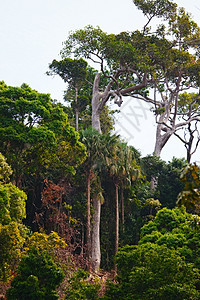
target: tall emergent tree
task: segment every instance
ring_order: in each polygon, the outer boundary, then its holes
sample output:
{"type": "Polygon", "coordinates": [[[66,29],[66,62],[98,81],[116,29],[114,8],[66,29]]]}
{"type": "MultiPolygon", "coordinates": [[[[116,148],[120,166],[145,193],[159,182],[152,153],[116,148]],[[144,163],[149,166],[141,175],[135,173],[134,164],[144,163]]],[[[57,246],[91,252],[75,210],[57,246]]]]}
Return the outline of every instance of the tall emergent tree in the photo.
{"type": "Polygon", "coordinates": [[[85,28],[77,31],[69,35],[69,36],[65,43],[65,46],[62,51],[62,55],[63,59],[73,54],[76,57],[82,57],[96,63],[99,68],[98,72],[95,77],[93,85],[92,100],[92,126],[101,133],[100,114],[109,99],[113,98],[118,105],[120,106],[122,102],[122,96],[130,94],[132,91],[141,89],[147,85],[147,74],[145,65],[139,67],[138,64],[142,57],[138,50],[136,49],[134,44],[129,41],[126,32],[118,35],[104,33],[99,27],[94,29],[91,25],[85,28]],[[108,78],[103,87],[101,84],[102,77],[108,78]]]}
{"type": "Polygon", "coordinates": [[[89,128],[81,132],[81,140],[87,148],[87,157],[83,165],[85,170],[87,185],[87,215],[86,234],[88,253],[88,258],[94,271],[98,270],[100,267],[100,214],[102,201],[103,197],[99,173],[106,165],[108,160],[112,157],[115,146],[117,139],[116,135],[111,136],[108,134],[100,134],[97,130],[90,126],[89,128]],[[91,218],[91,199],[92,201],[93,213],[91,218]],[[93,183],[93,190],[91,190],[91,186],[93,183]]]}
{"type": "Polygon", "coordinates": [[[87,62],[82,59],[76,59],[64,58],[63,60],[59,61],[53,60],[49,67],[51,71],[46,73],[49,75],[53,75],[56,74],[60,76],[63,80],[69,84],[70,88],[74,90],[75,92],[75,118],[76,130],[77,132],[79,128],[78,123],[79,125],[79,111],[78,98],[79,90],[81,87],[86,77],[87,73],[87,62]]]}
{"type": "Polygon", "coordinates": [[[183,9],[177,10],[177,5],[168,0],[159,1],[139,0],[135,0],[134,3],[144,14],[148,20],[144,27],[141,31],[127,32],[122,32],[119,34],[108,34],[102,31],[99,27],[95,28],[88,26],[83,29],[78,30],[70,34],[64,44],[61,54],[63,60],[72,57],[78,59],[82,58],[96,65],[98,70],[93,82],[92,101],[92,126],[101,133],[101,128],[100,115],[108,100],[113,100],[119,107],[127,96],[151,103],[154,107],[154,112],[156,117],[157,127],[156,140],[154,154],[159,156],[163,148],[169,139],[176,131],[194,121],[199,121],[199,115],[195,113],[189,114],[187,120],[180,119],[184,116],[178,113],[179,98],[179,94],[191,87],[195,88],[199,85],[200,79],[200,66],[198,55],[195,51],[198,50],[198,43],[200,36],[200,31],[197,25],[183,9]],[[157,27],[152,34],[148,23],[154,18],[161,18],[166,22],[157,27]],[[103,78],[107,79],[104,85],[101,84],[103,78]]]}
{"type": "MultiPolygon", "coordinates": [[[[149,86],[150,95],[134,95],[132,96],[150,103],[154,106],[153,112],[154,112],[157,125],[156,136],[156,141],[154,150],[154,154],[159,156],[163,148],[171,136],[175,134],[180,130],[192,123],[200,121],[199,107],[199,98],[197,94],[191,101],[191,97],[188,97],[188,101],[183,106],[183,98],[180,94],[192,88],[199,89],[200,79],[200,63],[199,56],[200,34],[200,29],[196,23],[191,19],[190,15],[185,12],[184,8],[181,8],[168,18],[168,25],[165,29],[164,25],[157,27],[156,33],[151,34],[145,25],[143,32],[143,36],[149,36],[149,39],[157,40],[157,42],[145,44],[145,48],[151,51],[151,58],[156,61],[156,66],[152,73],[152,80],[149,86]]],[[[152,18],[157,15],[154,12],[154,2],[158,5],[159,10],[163,4],[163,1],[138,1],[133,1],[144,13],[148,18],[148,24],[152,18]]]]}

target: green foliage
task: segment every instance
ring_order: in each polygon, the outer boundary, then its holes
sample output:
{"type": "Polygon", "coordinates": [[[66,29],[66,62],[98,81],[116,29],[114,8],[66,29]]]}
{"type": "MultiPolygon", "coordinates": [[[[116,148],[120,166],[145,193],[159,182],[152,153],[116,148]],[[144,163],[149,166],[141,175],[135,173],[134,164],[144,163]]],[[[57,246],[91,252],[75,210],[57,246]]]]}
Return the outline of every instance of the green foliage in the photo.
{"type": "Polygon", "coordinates": [[[105,134],[100,134],[97,130],[92,127],[90,127],[80,133],[82,143],[86,146],[87,152],[87,156],[86,160],[83,164],[88,168],[101,169],[106,163],[113,154],[117,138],[115,135],[105,134]]]}
{"type": "Polygon", "coordinates": [[[0,224],[5,225],[9,224],[11,221],[18,222],[20,223],[23,218],[25,218],[26,214],[25,207],[27,198],[26,194],[10,182],[7,181],[9,181],[9,177],[12,173],[12,169],[11,168],[7,163],[5,158],[0,152],[0,224]]]}
{"type": "Polygon", "coordinates": [[[108,161],[109,169],[110,176],[113,177],[115,183],[118,183],[124,185],[124,186],[129,185],[141,176],[140,171],[140,166],[139,166],[134,158],[134,155],[133,148],[131,148],[125,143],[120,142],[120,140],[119,140],[115,147],[113,154],[113,157],[108,161]]]}
{"type": "Polygon", "coordinates": [[[178,206],[184,205],[186,206],[188,210],[199,214],[200,212],[200,167],[195,164],[190,164],[185,168],[181,174],[181,180],[184,184],[184,186],[183,190],[179,193],[177,201],[178,206]]]}
{"type": "Polygon", "coordinates": [[[183,169],[187,164],[186,160],[185,159],[181,159],[173,158],[172,161],[164,164],[162,170],[159,175],[158,178],[158,183],[155,194],[155,197],[158,198],[163,206],[167,206],[168,208],[172,208],[175,206],[178,194],[182,189],[183,188],[183,184],[180,179],[180,175],[183,169]]]}
{"type": "Polygon", "coordinates": [[[40,253],[36,248],[33,248],[28,251],[27,256],[22,257],[21,261],[18,266],[17,274],[14,278],[11,283],[11,288],[7,292],[7,299],[9,300],[13,299],[17,300],[38,299],[44,300],[49,299],[49,300],[58,299],[58,296],[56,292],[56,289],[64,278],[64,274],[62,270],[52,261],[51,257],[44,253],[40,253]]]}
{"type": "Polygon", "coordinates": [[[78,269],[74,274],[69,280],[69,282],[66,288],[65,295],[66,293],[66,299],[75,300],[83,299],[88,300],[92,300],[99,299],[98,294],[99,288],[100,290],[100,285],[96,279],[94,277],[92,281],[90,279],[90,274],[82,269],[78,269]]]}
{"type": "Polygon", "coordinates": [[[186,212],[185,208],[181,206],[181,209],[177,208],[171,210],[166,208],[164,208],[158,212],[154,220],[143,226],[141,230],[141,238],[138,244],[144,244],[148,242],[152,242],[159,245],[166,245],[170,249],[176,249],[185,259],[189,263],[194,263],[196,267],[200,268],[199,253],[198,246],[200,242],[199,225],[199,217],[196,215],[192,215],[186,212]]]}
{"type": "Polygon", "coordinates": [[[0,152],[0,182],[3,182],[4,183],[8,181],[10,176],[11,176],[12,172],[12,169],[11,168],[6,161],[6,159],[0,152]]]}
{"type": "Polygon", "coordinates": [[[52,232],[48,235],[44,233],[35,232],[27,239],[25,247],[25,254],[29,249],[34,248],[38,250],[39,252],[43,252],[46,251],[50,256],[51,254],[52,258],[55,253],[55,249],[60,247],[64,248],[67,246],[65,242],[56,232],[52,232]]]}
{"type": "Polygon", "coordinates": [[[24,218],[26,217],[26,212],[25,208],[26,202],[27,197],[25,193],[11,183],[7,183],[9,184],[0,184],[0,223],[4,225],[5,225],[12,221],[19,222],[24,218]]]}
{"type": "Polygon", "coordinates": [[[80,164],[85,158],[85,147],[80,143],[78,134],[74,130],[67,121],[67,116],[64,112],[60,104],[55,104],[51,99],[49,94],[43,94],[31,89],[28,85],[24,84],[20,87],[16,87],[6,86],[4,82],[1,82],[0,87],[0,149],[6,157],[14,172],[14,178],[19,186],[22,174],[35,174],[39,170],[43,175],[54,168],[56,172],[57,168],[64,173],[74,173],[76,166],[80,164]]]}
{"type": "Polygon", "coordinates": [[[16,186],[9,182],[9,177],[12,173],[11,167],[7,164],[6,160],[0,152],[0,280],[4,281],[8,280],[14,271],[17,263],[20,258],[23,245],[24,244],[27,231],[25,227],[21,224],[22,220],[26,215],[25,206],[27,197],[25,193],[18,188],[16,186]]]}
{"type": "Polygon", "coordinates": [[[154,17],[167,19],[173,15],[176,11],[176,7],[177,5],[171,1],[165,0],[158,1],[146,0],[145,1],[141,0],[133,0],[133,2],[138,8],[138,9],[142,10],[143,14],[149,19],[151,19],[154,17]]]}
{"type": "Polygon", "coordinates": [[[197,248],[200,241],[199,226],[195,221],[195,217],[187,213],[184,208],[180,209],[176,208],[172,210],[165,208],[158,212],[154,220],[143,226],[141,233],[141,239],[138,246],[126,246],[119,250],[116,259],[118,269],[117,284],[109,283],[107,293],[104,299],[115,299],[115,297],[120,297],[120,299],[174,299],[175,294],[177,299],[199,299],[200,296],[198,288],[200,283],[198,251],[197,248]]]}
{"type": "Polygon", "coordinates": [[[141,237],[145,236],[147,234],[151,234],[154,230],[159,231],[164,234],[165,233],[185,224],[187,224],[187,222],[192,222],[193,216],[187,213],[183,207],[180,209],[176,208],[172,209],[164,208],[158,212],[154,220],[143,226],[141,230],[141,237]]]}
{"type": "Polygon", "coordinates": [[[49,75],[53,75],[57,74],[58,75],[66,82],[70,84],[73,88],[78,87],[79,87],[84,80],[87,74],[87,69],[86,71],[87,66],[87,62],[82,59],[76,59],[64,58],[63,60],[59,61],[53,60],[49,67],[51,71],[46,73],[49,75]]]}
{"type": "MultiPolygon", "coordinates": [[[[112,75],[115,76],[115,72],[120,69],[120,73],[112,83],[113,88],[119,89],[120,85],[123,90],[126,87],[131,87],[137,84],[138,82],[135,78],[133,68],[142,74],[143,72],[156,69],[157,63],[164,64],[163,59],[165,54],[169,57],[167,49],[171,43],[164,38],[160,39],[154,35],[150,36],[145,36],[138,31],[132,32],[123,32],[117,35],[104,33],[99,27],[95,28],[91,26],[86,26],[85,28],[76,31],[70,34],[67,40],[65,41],[63,50],[61,52],[62,58],[69,57],[73,54],[76,57],[82,57],[100,64],[101,66],[101,71],[104,77],[110,79],[112,75]]],[[[104,84],[104,88],[107,86],[108,82],[104,84]]],[[[145,93],[145,89],[141,92],[145,93]]]]}
{"type": "Polygon", "coordinates": [[[146,178],[150,183],[152,177],[156,178],[157,182],[155,192],[151,196],[159,200],[162,205],[172,209],[175,206],[179,192],[183,189],[183,184],[180,179],[180,176],[183,169],[187,164],[186,159],[181,159],[173,158],[172,161],[167,163],[156,156],[147,156],[141,159],[141,165],[143,172],[146,178]]]}
{"type": "Polygon", "coordinates": [[[15,222],[11,222],[7,225],[1,225],[0,223],[0,280],[5,281],[9,279],[12,275],[12,272],[14,272],[17,264],[18,263],[21,256],[22,248],[24,244],[27,231],[25,227],[15,222]]]}
{"type": "MultiPolygon", "coordinates": [[[[198,87],[200,80],[200,63],[198,57],[190,53],[190,49],[199,51],[197,43],[199,39],[200,31],[197,25],[183,9],[176,11],[176,5],[169,0],[153,1],[134,0],[135,5],[141,10],[148,19],[143,32],[122,32],[118,34],[107,34],[98,27],[89,26],[70,34],[61,53],[63,59],[59,61],[55,60],[50,64],[50,74],[58,74],[68,85],[65,98],[71,106],[65,107],[51,100],[48,94],[39,93],[25,84],[20,87],[10,87],[0,81],[0,149],[14,169],[13,177],[17,185],[26,184],[35,206],[39,207],[36,202],[41,196],[43,179],[51,177],[56,182],[66,183],[65,179],[74,175],[77,167],[81,165],[72,185],[67,184],[72,193],[58,188],[61,197],[53,196],[45,199],[41,217],[47,220],[56,216],[57,222],[64,222],[56,212],[66,211],[62,201],[65,196],[65,208],[69,204],[76,218],[80,216],[82,220],[82,237],[84,242],[85,202],[85,175],[91,185],[91,197],[95,194],[106,202],[103,209],[101,237],[103,241],[104,265],[111,267],[114,232],[113,227],[115,216],[113,181],[124,195],[125,217],[121,221],[120,244],[138,242],[140,227],[151,218],[150,222],[142,227],[140,240],[137,246],[127,246],[121,249],[116,258],[118,266],[118,283],[110,285],[104,299],[199,299],[200,237],[198,216],[189,215],[184,209],[162,209],[154,216],[161,205],[174,208],[176,197],[185,183],[184,189],[178,199],[179,204],[192,205],[193,212],[199,212],[199,168],[189,165],[182,175],[182,183],[179,179],[181,169],[186,165],[184,160],[174,159],[167,164],[155,156],[143,158],[141,164],[143,174],[140,177],[139,154],[124,143],[120,143],[118,138],[109,134],[100,134],[89,126],[91,113],[92,83],[97,72],[86,64],[83,58],[99,63],[101,75],[98,90],[101,94],[99,112],[108,99],[114,99],[115,103],[124,96],[130,95],[154,103],[156,119],[168,113],[167,107],[185,115],[191,110],[196,113],[199,109],[199,97],[196,93],[178,95],[181,89],[185,90],[191,86],[198,87]],[[151,34],[147,26],[154,16],[169,21],[168,33],[172,36],[167,41],[164,24],[161,24],[155,33],[151,34]],[[79,112],[79,119],[82,123],[81,140],[72,126],[75,113],[79,112]],[[162,103],[159,105],[149,98],[149,91],[153,88],[161,94],[162,103]],[[157,189],[152,193],[149,183],[152,177],[157,179],[157,189]],[[35,187],[27,181],[35,179],[35,187]],[[168,106],[166,95],[172,100],[168,106]],[[142,83],[142,89],[133,89],[142,83]],[[177,95],[178,103],[174,102],[174,95],[177,95]],[[66,112],[70,115],[70,126],[66,112]],[[141,180],[133,184],[138,176],[141,180]],[[50,206],[49,198],[55,202],[50,206]]],[[[21,250],[24,246],[25,251],[8,295],[8,299],[58,299],[55,290],[63,278],[62,272],[45,253],[53,257],[57,248],[66,246],[65,242],[54,232],[48,234],[36,232],[25,240],[26,230],[20,223],[25,216],[25,206],[26,194],[8,182],[12,172],[4,157],[0,155],[0,278],[5,279],[10,277],[21,257],[21,250]]],[[[98,299],[99,284],[83,270],[78,270],[70,279],[66,288],[66,299],[98,299]]],[[[101,114],[102,129],[104,133],[110,132],[112,125],[108,107],[104,107],[101,114]]],[[[76,245],[74,238],[69,231],[70,238],[76,245]]],[[[84,244],[75,249],[84,249],[84,244]]],[[[28,214],[32,212],[29,205],[28,214]]]]}
{"type": "Polygon", "coordinates": [[[190,47],[197,48],[198,50],[198,46],[197,39],[199,38],[200,30],[197,24],[191,19],[191,15],[190,14],[185,12],[185,10],[182,6],[177,12],[175,18],[173,18],[170,22],[171,30],[177,40],[177,44],[181,47],[181,50],[186,50],[190,47]]]}
{"type": "Polygon", "coordinates": [[[179,95],[179,106],[178,108],[180,113],[185,113],[187,112],[189,108],[198,110],[200,109],[199,107],[200,101],[199,94],[195,93],[188,93],[184,92],[179,95]]]}
{"type": "MultiPolygon", "coordinates": [[[[75,112],[78,111],[79,117],[78,116],[79,126],[80,130],[84,130],[91,126],[92,104],[92,91],[94,79],[97,72],[96,70],[89,66],[88,66],[86,71],[86,78],[80,82],[79,81],[78,87],[76,92],[75,88],[70,84],[68,85],[64,95],[64,99],[68,105],[64,107],[64,111],[68,114],[68,118],[72,126],[76,127],[75,120],[75,112]],[[77,101],[76,99],[77,96],[77,101]]],[[[113,118],[114,111],[111,111],[108,106],[105,106],[100,115],[101,124],[103,134],[109,133],[113,128],[114,121],[113,118]]],[[[106,77],[101,76],[100,88],[104,88],[108,81],[106,77]]]]}
{"type": "Polygon", "coordinates": [[[145,243],[147,244],[130,247],[125,247],[119,251],[116,259],[118,266],[118,285],[110,285],[105,299],[114,299],[118,296],[122,299],[174,299],[173,297],[178,290],[177,299],[191,299],[190,296],[192,295],[198,299],[199,293],[196,289],[196,284],[198,284],[200,279],[198,269],[195,269],[193,265],[185,263],[184,258],[180,256],[177,251],[169,249],[164,245],[158,245],[151,243],[145,243]],[[164,297],[167,293],[167,298],[164,297]]]}

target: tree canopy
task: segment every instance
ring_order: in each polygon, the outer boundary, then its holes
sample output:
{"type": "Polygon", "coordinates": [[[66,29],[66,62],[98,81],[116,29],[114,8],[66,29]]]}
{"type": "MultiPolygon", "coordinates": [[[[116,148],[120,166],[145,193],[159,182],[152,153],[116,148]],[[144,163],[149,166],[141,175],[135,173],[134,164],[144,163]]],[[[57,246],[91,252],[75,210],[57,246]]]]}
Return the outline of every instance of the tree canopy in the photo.
{"type": "Polygon", "coordinates": [[[47,170],[53,168],[61,170],[67,174],[67,172],[74,173],[76,166],[82,162],[85,156],[85,149],[73,127],[71,127],[67,120],[67,116],[64,112],[60,104],[56,104],[51,100],[50,95],[41,93],[31,89],[28,85],[24,84],[20,87],[12,87],[8,86],[3,82],[1,82],[0,89],[0,136],[1,144],[0,149],[7,158],[14,171],[13,175],[18,185],[22,174],[30,173],[34,174],[38,169],[45,174],[47,170]]]}

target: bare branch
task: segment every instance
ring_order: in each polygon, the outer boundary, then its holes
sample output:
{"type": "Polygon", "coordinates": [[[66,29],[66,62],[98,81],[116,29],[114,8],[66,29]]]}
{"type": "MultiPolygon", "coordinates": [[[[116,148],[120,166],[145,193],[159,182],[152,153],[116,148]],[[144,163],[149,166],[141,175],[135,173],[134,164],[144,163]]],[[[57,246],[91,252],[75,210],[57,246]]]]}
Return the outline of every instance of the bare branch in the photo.
{"type": "Polygon", "coordinates": [[[139,90],[147,86],[147,73],[145,73],[143,77],[143,79],[141,83],[137,85],[123,89],[122,88],[121,93],[122,95],[133,92],[134,91],[139,90]]]}

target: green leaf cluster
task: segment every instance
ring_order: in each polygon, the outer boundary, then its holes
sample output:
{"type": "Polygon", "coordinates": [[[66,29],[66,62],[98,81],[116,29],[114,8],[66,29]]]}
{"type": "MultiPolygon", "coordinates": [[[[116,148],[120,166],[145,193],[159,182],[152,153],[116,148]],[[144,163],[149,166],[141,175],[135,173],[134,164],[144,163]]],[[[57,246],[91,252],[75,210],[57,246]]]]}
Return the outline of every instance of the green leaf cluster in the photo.
{"type": "Polygon", "coordinates": [[[20,87],[14,87],[6,86],[4,82],[1,82],[0,87],[0,149],[6,156],[13,169],[15,180],[18,180],[22,174],[34,174],[39,171],[44,175],[48,169],[59,168],[64,172],[69,172],[74,173],[76,166],[80,164],[85,158],[85,149],[79,140],[79,136],[67,121],[67,116],[60,104],[55,104],[51,99],[49,94],[43,94],[31,89],[28,85],[24,84],[20,87]]]}
{"type": "Polygon", "coordinates": [[[97,280],[93,277],[93,281],[89,281],[90,274],[82,269],[78,269],[69,280],[68,284],[65,291],[66,297],[65,299],[74,300],[84,299],[85,300],[92,300],[99,299],[98,294],[99,288],[100,290],[100,285],[97,280]]]}
{"type": "Polygon", "coordinates": [[[17,262],[19,261],[21,255],[21,251],[24,243],[27,232],[26,228],[21,224],[22,220],[26,215],[26,203],[27,197],[25,193],[10,182],[9,181],[9,177],[12,173],[12,169],[7,163],[5,158],[0,152],[0,280],[6,281],[12,275],[11,271],[13,271],[17,262]]]}
{"type": "Polygon", "coordinates": [[[22,257],[21,261],[18,266],[17,274],[14,278],[11,283],[11,288],[7,292],[7,300],[16,299],[24,300],[27,299],[38,299],[43,300],[50,299],[48,300],[58,299],[56,289],[64,278],[64,274],[61,268],[60,268],[53,262],[51,257],[44,253],[39,252],[36,248],[31,248],[28,252],[26,256],[22,257]]]}
{"type": "Polygon", "coordinates": [[[42,253],[46,251],[47,253],[53,257],[55,254],[55,250],[59,248],[66,248],[67,244],[65,243],[64,239],[60,237],[57,233],[52,231],[50,234],[36,232],[32,234],[29,238],[27,238],[25,246],[23,255],[26,255],[27,251],[28,251],[32,248],[38,249],[37,250],[42,253]]]}
{"type": "Polygon", "coordinates": [[[63,60],[59,61],[53,60],[49,67],[51,71],[46,73],[49,75],[57,74],[58,75],[66,82],[74,88],[76,87],[78,88],[84,80],[86,78],[87,72],[87,62],[82,59],[83,58],[78,59],[64,58],[63,60]]]}
{"type": "Polygon", "coordinates": [[[198,165],[194,164],[190,164],[182,171],[181,176],[181,180],[184,184],[183,190],[179,193],[177,200],[177,204],[180,206],[185,205],[188,210],[199,214],[200,210],[200,168],[198,165]]]}
{"type": "Polygon", "coordinates": [[[199,252],[198,247],[200,240],[199,229],[199,225],[195,225],[195,217],[187,213],[184,208],[180,209],[176,208],[172,210],[165,208],[158,212],[154,220],[143,226],[141,233],[141,238],[138,246],[126,246],[120,249],[117,255],[116,259],[118,270],[117,284],[109,284],[107,293],[104,299],[115,299],[116,295],[122,299],[174,299],[174,297],[178,299],[200,299],[198,287],[200,282],[199,267],[199,252]]]}
{"type": "Polygon", "coordinates": [[[133,2],[136,6],[138,9],[142,10],[143,14],[149,19],[153,18],[154,17],[166,19],[173,16],[173,15],[176,11],[176,9],[177,5],[171,1],[167,0],[162,0],[158,1],[154,0],[144,0],[146,1],[140,0],[133,0],[133,2]]]}
{"type": "Polygon", "coordinates": [[[16,222],[13,221],[6,225],[4,225],[0,224],[0,280],[2,281],[6,281],[12,277],[13,273],[15,270],[16,266],[19,262],[21,256],[21,252],[24,244],[27,231],[25,227],[16,222]]]}

